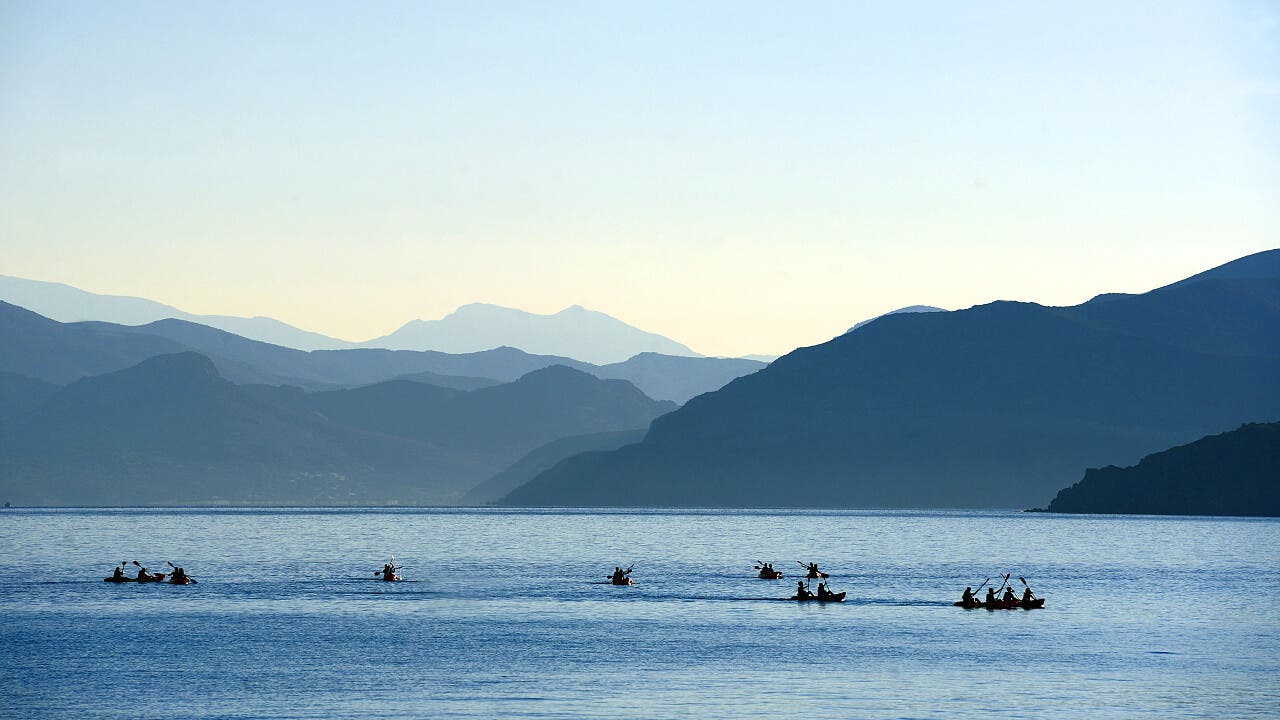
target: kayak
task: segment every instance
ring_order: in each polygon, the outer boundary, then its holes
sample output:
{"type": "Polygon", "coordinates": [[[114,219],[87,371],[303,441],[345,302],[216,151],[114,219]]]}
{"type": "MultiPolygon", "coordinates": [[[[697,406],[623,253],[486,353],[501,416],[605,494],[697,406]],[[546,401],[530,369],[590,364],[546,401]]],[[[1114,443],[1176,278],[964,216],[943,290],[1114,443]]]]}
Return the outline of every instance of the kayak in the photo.
{"type": "Polygon", "coordinates": [[[403,579],[397,574],[390,577],[383,575],[377,579],[388,582],[393,582],[400,581],[403,579]]]}
{"type": "Polygon", "coordinates": [[[197,582],[188,576],[181,577],[183,578],[172,577],[168,580],[171,584],[180,585],[187,585],[197,582]]]}
{"type": "Polygon", "coordinates": [[[810,572],[805,576],[809,579],[826,579],[830,577],[829,573],[821,572],[810,572]]]}
{"type": "Polygon", "coordinates": [[[158,573],[150,576],[149,578],[140,580],[136,578],[124,577],[108,577],[103,579],[104,582],[117,583],[124,583],[139,582],[143,583],[160,582],[164,582],[167,575],[163,573],[158,573]]]}
{"type": "Polygon", "coordinates": [[[825,597],[809,596],[804,597],[798,596],[792,596],[789,600],[804,602],[843,602],[846,596],[845,592],[831,594],[825,597]]]}
{"type": "Polygon", "coordinates": [[[766,570],[762,570],[757,577],[760,579],[774,580],[783,578],[783,572],[775,570],[770,571],[766,570]]]}
{"type": "Polygon", "coordinates": [[[610,581],[612,585],[621,586],[629,586],[633,585],[631,578],[625,577],[620,580],[612,580],[610,581]]]}
{"type": "Polygon", "coordinates": [[[989,605],[977,600],[967,603],[963,601],[957,601],[953,603],[953,606],[969,609],[985,608],[990,610],[1007,609],[1036,609],[1043,608],[1045,602],[1044,598],[1039,598],[1026,602],[1015,600],[1011,601],[997,600],[993,604],[989,605]]]}

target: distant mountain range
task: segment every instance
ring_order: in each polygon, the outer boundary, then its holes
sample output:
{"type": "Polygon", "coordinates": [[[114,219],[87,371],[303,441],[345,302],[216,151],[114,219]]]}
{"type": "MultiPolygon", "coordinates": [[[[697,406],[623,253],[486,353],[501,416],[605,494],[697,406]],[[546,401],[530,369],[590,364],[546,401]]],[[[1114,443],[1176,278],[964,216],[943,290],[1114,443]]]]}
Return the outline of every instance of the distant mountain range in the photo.
{"type": "Polygon", "coordinates": [[[1077,513],[1280,516],[1280,422],[1248,424],[1229,432],[1211,436],[1145,457],[1135,466],[1123,468],[1113,466],[1088,470],[1081,481],[1059,492],[1047,508],[1048,512],[1077,513]]]}
{"type": "Polygon", "coordinates": [[[265,317],[248,318],[216,315],[198,315],[185,312],[171,306],[142,298],[91,293],[60,283],[39,281],[0,275],[0,299],[60,322],[100,321],[124,325],[140,325],[166,319],[176,319],[220,329],[247,338],[303,350],[351,348],[356,344],[299,329],[277,320],[265,317]]]}
{"type": "Polygon", "coordinates": [[[90,293],[67,285],[0,275],[0,299],[60,322],[98,321],[130,326],[144,325],[169,319],[180,320],[226,331],[250,339],[299,350],[327,350],[365,348],[445,352],[451,354],[468,354],[501,347],[516,347],[528,353],[568,357],[595,364],[619,363],[641,353],[702,357],[688,347],[658,334],[642,331],[606,314],[575,306],[547,316],[489,304],[466,304],[440,320],[412,320],[390,335],[362,342],[350,342],[306,331],[268,317],[245,318],[216,315],[195,315],[164,304],[140,298],[90,293]]]}
{"type": "Polygon", "coordinates": [[[135,327],[101,322],[60,323],[0,301],[0,370],[61,385],[86,376],[119,370],[156,355],[194,350],[208,357],[223,377],[237,384],[293,385],[310,390],[360,386],[396,378],[423,380],[434,376],[434,384],[464,389],[509,382],[532,371],[553,365],[566,365],[605,379],[627,379],[655,399],[683,402],[696,395],[719,388],[737,376],[763,368],[766,364],[750,360],[639,355],[625,362],[599,366],[560,356],[533,355],[507,347],[466,354],[363,349],[303,351],[248,339],[223,331],[182,320],[166,319],[135,327]]]}
{"type": "Polygon", "coordinates": [[[1146,454],[1246,423],[1280,417],[1280,249],[1253,255],[1142,295],[1106,295],[1079,306],[1058,308],[1002,301],[959,311],[886,315],[822,345],[797,350],[655,421],[642,442],[611,451],[569,457],[512,492],[503,502],[512,505],[1021,507],[1041,505],[1088,467],[1132,464],[1146,454]]]}
{"type": "Polygon", "coordinates": [[[295,387],[234,384],[220,376],[212,360],[190,351],[151,357],[125,369],[80,379],[56,391],[37,383],[13,383],[11,375],[0,375],[5,407],[18,395],[29,405],[25,413],[5,417],[0,428],[0,499],[26,505],[291,504],[437,504],[457,502],[464,492],[531,451],[555,439],[591,432],[640,429],[676,405],[651,400],[626,381],[604,380],[564,366],[544,367],[507,384],[466,391],[400,380],[355,389],[307,393],[295,387]]]}

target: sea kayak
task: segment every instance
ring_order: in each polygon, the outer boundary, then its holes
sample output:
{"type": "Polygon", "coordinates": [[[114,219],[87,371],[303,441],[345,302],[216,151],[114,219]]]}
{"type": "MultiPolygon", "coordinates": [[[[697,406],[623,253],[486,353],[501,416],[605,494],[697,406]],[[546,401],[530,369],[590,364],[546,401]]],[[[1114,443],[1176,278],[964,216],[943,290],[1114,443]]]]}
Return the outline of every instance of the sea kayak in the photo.
{"type": "Polygon", "coordinates": [[[806,576],[807,579],[826,579],[830,577],[829,573],[821,572],[809,572],[806,576]]]}
{"type": "Polygon", "coordinates": [[[168,580],[171,584],[180,585],[187,585],[197,582],[188,576],[181,577],[183,578],[172,577],[168,580]]]}
{"type": "Polygon", "coordinates": [[[807,596],[803,597],[799,596],[792,596],[789,600],[804,602],[843,602],[847,594],[844,592],[830,594],[825,597],[819,597],[815,595],[807,596]]]}
{"type": "Polygon", "coordinates": [[[610,581],[612,585],[621,586],[629,586],[633,585],[631,578],[625,577],[620,580],[612,580],[610,581]]]}
{"type": "Polygon", "coordinates": [[[124,577],[110,577],[104,578],[104,582],[115,583],[127,583],[138,582],[142,583],[163,582],[167,576],[165,573],[152,574],[149,578],[143,579],[124,577]]]}
{"type": "Polygon", "coordinates": [[[774,580],[783,578],[783,574],[781,571],[773,570],[763,570],[759,573],[758,578],[761,579],[774,580]]]}
{"type": "Polygon", "coordinates": [[[968,609],[974,609],[983,608],[991,610],[1008,609],[1036,609],[1043,608],[1045,600],[1042,597],[1026,602],[1019,600],[1008,601],[998,600],[989,605],[981,601],[975,600],[969,603],[958,601],[954,602],[952,606],[961,607],[968,609]]]}

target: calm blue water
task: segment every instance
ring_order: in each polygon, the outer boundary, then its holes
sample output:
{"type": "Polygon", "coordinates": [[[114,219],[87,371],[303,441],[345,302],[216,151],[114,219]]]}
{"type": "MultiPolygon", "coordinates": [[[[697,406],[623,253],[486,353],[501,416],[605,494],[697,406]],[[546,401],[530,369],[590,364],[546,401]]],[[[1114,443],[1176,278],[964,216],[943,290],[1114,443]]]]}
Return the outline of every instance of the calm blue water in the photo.
{"type": "Polygon", "coordinates": [[[1052,516],[1016,513],[850,512],[586,512],[242,510],[34,511],[0,511],[0,717],[143,718],[689,717],[1050,718],[1278,717],[1280,707],[1280,522],[1272,520],[1052,516]],[[1049,599],[1045,610],[992,612],[951,607],[965,585],[1011,570],[1049,599]],[[819,561],[850,601],[830,606],[789,603],[797,559],[819,561]],[[193,587],[101,583],[116,561],[135,558],[156,570],[172,559],[201,582],[193,587]],[[372,574],[391,553],[406,566],[404,584],[378,583],[372,574]],[[607,570],[634,562],[636,587],[616,588],[603,583],[607,570]],[[773,582],[753,579],[753,560],[772,560],[789,578],[773,582]]]}

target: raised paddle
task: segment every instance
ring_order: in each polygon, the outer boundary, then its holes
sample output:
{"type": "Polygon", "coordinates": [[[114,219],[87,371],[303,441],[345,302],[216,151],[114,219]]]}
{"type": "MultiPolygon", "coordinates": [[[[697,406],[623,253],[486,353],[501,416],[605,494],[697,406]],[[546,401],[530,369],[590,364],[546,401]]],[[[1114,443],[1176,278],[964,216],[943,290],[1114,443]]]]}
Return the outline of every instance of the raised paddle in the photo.
{"type": "Polygon", "coordinates": [[[1030,593],[1032,598],[1036,600],[1036,594],[1030,590],[1029,586],[1023,577],[1019,575],[1019,578],[1022,583],[1027,589],[1030,593]]]}
{"type": "Polygon", "coordinates": [[[982,588],[986,586],[990,579],[990,577],[988,577],[988,578],[984,580],[982,584],[975,590],[974,591],[975,596],[977,594],[976,593],[982,590],[982,588]]]}

